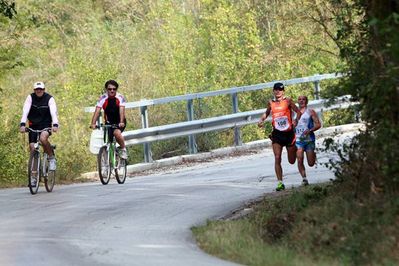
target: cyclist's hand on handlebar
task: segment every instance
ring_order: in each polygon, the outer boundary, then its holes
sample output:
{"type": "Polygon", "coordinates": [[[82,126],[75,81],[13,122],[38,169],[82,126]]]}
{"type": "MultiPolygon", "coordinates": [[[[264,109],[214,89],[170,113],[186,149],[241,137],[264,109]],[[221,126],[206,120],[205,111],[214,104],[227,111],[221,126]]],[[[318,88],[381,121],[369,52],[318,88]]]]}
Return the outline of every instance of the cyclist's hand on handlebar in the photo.
{"type": "Polygon", "coordinates": [[[96,129],[97,128],[96,124],[91,124],[90,127],[92,129],[96,129]]]}
{"type": "Polygon", "coordinates": [[[26,131],[26,127],[25,126],[21,126],[19,130],[21,134],[22,133],[25,133],[26,131]]]}
{"type": "Polygon", "coordinates": [[[58,127],[56,125],[55,127],[53,126],[51,130],[53,132],[57,132],[58,131],[58,127]]]}
{"type": "Polygon", "coordinates": [[[118,124],[119,128],[123,128],[125,125],[125,123],[120,123],[118,124]]]}

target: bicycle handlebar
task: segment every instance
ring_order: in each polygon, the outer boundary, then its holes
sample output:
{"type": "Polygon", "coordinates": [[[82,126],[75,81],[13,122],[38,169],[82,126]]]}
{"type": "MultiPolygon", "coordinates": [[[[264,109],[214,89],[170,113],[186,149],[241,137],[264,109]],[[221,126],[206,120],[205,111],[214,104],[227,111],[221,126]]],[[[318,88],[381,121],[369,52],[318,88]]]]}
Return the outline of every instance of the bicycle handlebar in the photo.
{"type": "Polygon", "coordinates": [[[28,127],[26,127],[25,130],[25,132],[32,131],[30,132],[39,133],[46,131],[50,132],[51,130],[52,132],[52,128],[50,127],[45,128],[40,130],[35,130],[28,127]]]}
{"type": "Polygon", "coordinates": [[[111,128],[115,129],[119,128],[119,125],[117,124],[101,124],[99,127],[97,124],[95,128],[98,129],[102,128],[100,127],[107,128],[111,128]]]}

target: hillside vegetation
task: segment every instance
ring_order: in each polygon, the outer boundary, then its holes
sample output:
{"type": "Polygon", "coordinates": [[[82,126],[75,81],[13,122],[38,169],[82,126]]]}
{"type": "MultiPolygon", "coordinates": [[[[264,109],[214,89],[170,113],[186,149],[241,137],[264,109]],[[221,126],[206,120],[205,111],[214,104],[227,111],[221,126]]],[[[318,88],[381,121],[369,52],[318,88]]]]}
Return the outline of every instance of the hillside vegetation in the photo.
{"type": "Polygon", "coordinates": [[[399,141],[398,137],[399,130],[399,1],[349,0],[333,0],[322,3],[332,11],[333,16],[320,13],[319,19],[321,23],[334,21],[337,25],[331,35],[339,47],[341,58],[347,62],[343,70],[349,76],[330,93],[335,94],[348,93],[360,100],[361,114],[367,129],[353,139],[351,145],[340,147],[330,142],[328,146],[340,155],[340,161],[331,161],[329,165],[335,172],[336,178],[331,184],[295,189],[289,194],[273,200],[266,198],[256,206],[252,214],[238,221],[223,221],[209,222],[206,226],[193,229],[199,245],[210,253],[248,265],[398,265],[399,261],[399,141]]]}
{"type": "MultiPolygon", "coordinates": [[[[336,27],[327,21],[323,24],[316,19],[319,14],[329,14],[328,10],[311,0],[275,0],[259,1],[237,0],[233,1],[219,0],[162,1],[158,0],[95,0],[89,1],[67,0],[26,0],[8,1],[2,0],[0,20],[1,36],[0,59],[1,129],[0,136],[3,141],[0,151],[0,160],[8,163],[0,165],[0,186],[25,185],[25,173],[20,169],[26,165],[27,151],[27,138],[17,133],[23,102],[32,89],[33,82],[41,80],[46,83],[47,91],[55,97],[58,107],[61,130],[51,138],[58,146],[58,162],[61,181],[69,181],[77,179],[80,173],[95,170],[95,158],[88,152],[88,142],[91,133],[88,126],[91,114],[84,112],[84,107],[94,105],[98,97],[103,91],[103,85],[107,79],[116,79],[121,85],[120,91],[130,101],[208,91],[230,87],[338,71],[340,63],[338,46],[324,28],[336,27]]],[[[151,126],[186,120],[185,102],[149,109],[151,126]]],[[[195,117],[201,118],[230,113],[232,108],[228,97],[216,97],[195,102],[195,117]]],[[[220,134],[204,134],[197,137],[199,151],[233,144],[232,131],[227,131],[220,134]]],[[[271,92],[260,91],[240,95],[239,108],[243,111],[263,107],[271,92]]],[[[187,152],[178,147],[186,147],[186,138],[153,144],[154,159],[160,158],[167,151],[187,152]]],[[[139,112],[137,109],[127,111],[128,129],[141,128],[139,112]]],[[[254,127],[243,128],[244,141],[264,138],[264,133],[254,127]]],[[[311,98],[313,89],[310,85],[293,87],[287,92],[294,97],[303,92],[311,98]]],[[[129,148],[131,162],[142,162],[142,146],[129,148]]]]}

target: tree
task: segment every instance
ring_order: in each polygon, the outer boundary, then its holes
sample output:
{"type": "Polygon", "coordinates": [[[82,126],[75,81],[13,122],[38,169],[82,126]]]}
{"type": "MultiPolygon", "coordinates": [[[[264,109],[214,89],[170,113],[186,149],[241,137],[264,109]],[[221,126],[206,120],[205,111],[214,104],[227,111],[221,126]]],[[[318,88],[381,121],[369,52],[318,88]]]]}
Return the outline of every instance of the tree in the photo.
{"type": "Polygon", "coordinates": [[[399,0],[388,1],[366,0],[349,1],[345,0],[331,0],[330,4],[345,6],[337,15],[335,19],[339,28],[336,39],[340,47],[341,57],[347,61],[349,74],[343,85],[346,91],[357,97],[361,103],[362,118],[366,123],[366,131],[360,135],[352,146],[350,166],[346,168],[355,176],[354,181],[358,189],[362,187],[371,187],[371,191],[384,190],[390,193],[399,193],[399,166],[397,162],[399,155],[399,107],[398,103],[399,97],[399,0]]]}

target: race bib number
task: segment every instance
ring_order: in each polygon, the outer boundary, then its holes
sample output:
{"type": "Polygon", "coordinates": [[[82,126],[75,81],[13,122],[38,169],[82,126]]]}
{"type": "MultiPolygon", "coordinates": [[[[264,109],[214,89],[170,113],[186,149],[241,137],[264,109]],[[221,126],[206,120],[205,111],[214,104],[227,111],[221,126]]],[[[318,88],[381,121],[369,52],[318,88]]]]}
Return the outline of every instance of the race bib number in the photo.
{"type": "Polygon", "coordinates": [[[302,135],[305,130],[305,128],[303,127],[297,127],[295,128],[296,132],[296,135],[302,135]]]}
{"type": "Polygon", "coordinates": [[[288,117],[284,116],[276,118],[275,119],[275,127],[277,130],[284,131],[288,129],[289,127],[288,117]]]}

